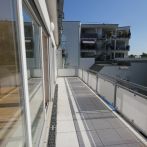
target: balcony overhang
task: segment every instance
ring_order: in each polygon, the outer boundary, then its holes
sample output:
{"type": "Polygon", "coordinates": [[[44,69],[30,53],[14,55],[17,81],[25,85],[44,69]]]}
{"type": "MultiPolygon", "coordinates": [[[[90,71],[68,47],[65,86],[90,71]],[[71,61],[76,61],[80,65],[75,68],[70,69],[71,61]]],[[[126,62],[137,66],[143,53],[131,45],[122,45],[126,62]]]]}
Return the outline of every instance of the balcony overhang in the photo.
{"type": "Polygon", "coordinates": [[[82,41],[83,44],[95,44],[97,42],[95,41],[82,41]]]}
{"type": "Polygon", "coordinates": [[[46,0],[46,2],[49,14],[50,18],[50,21],[54,23],[55,28],[53,32],[53,33],[55,40],[57,46],[59,44],[59,40],[58,27],[58,13],[57,8],[58,8],[57,4],[57,0],[46,0]]]}

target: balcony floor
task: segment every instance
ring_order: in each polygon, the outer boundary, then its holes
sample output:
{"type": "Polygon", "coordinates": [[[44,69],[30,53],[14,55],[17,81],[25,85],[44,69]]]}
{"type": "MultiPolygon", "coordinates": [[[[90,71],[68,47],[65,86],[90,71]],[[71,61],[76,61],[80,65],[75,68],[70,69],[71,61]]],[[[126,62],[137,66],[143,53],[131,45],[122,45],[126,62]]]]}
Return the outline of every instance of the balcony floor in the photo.
{"type": "Polygon", "coordinates": [[[57,128],[56,147],[145,147],[137,137],[132,133],[130,129],[126,127],[122,121],[111,111],[113,110],[108,109],[102,101],[78,78],[74,77],[68,78],[58,78],[57,82],[59,87],[58,94],[58,99],[57,122],[57,128]]]}

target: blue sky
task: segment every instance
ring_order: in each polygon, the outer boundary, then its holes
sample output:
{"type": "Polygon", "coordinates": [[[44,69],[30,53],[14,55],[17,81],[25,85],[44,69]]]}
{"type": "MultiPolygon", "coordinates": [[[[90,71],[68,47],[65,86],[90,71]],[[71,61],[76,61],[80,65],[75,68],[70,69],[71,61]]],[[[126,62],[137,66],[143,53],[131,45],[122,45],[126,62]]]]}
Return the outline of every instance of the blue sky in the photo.
{"type": "Polygon", "coordinates": [[[64,0],[64,6],[65,20],[77,20],[79,21],[89,23],[87,22],[102,23],[115,23],[120,25],[121,26],[131,26],[131,30],[132,36],[130,41],[131,49],[130,53],[128,54],[140,54],[143,52],[147,52],[147,0],[64,0]]]}

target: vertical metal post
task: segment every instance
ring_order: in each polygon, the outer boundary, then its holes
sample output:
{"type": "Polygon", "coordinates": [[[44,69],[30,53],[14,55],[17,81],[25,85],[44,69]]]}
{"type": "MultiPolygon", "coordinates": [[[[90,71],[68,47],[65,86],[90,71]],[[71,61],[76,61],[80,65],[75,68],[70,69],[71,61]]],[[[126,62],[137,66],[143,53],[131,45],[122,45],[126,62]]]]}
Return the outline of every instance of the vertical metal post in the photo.
{"type": "Polygon", "coordinates": [[[46,105],[45,102],[46,104],[46,99],[45,86],[48,86],[46,85],[45,84],[45,79],[44,72],[45,74],[44,61],[44,54],[43,49],[44,51],[43,42],[42,37],[43,39],[42,34],[42,29],[40,26],[39,30],[40,42],[41,57],[41,63],[42,69],[42,73],[43,77],[42,75],[43,85],[43,108],[45,119],[46,121],[46,111],[45,107],[46,109],[46,105]]]}
{"type": "Polygon", "coordinates": [[[87,84],[88,86],[89,78],[89,72],[87,71],[88,76],[87,79],[87,84]]]}
{"type": "Polygon", "coordinates": [[[115,109],[116,107],[116,101],[117,89],[117,83],[115,82],[114,95],[114,104],[113,105],[115,109]]]}
{"type": "Polygon", "coordinates": [[[23,17],[22,0],[18,0],[16,1],[17,3],[17,12],[18,10],[17,14],[18,28],[19,41],[20,49],[21,62],[22,74],[23,93],[24,99],[25,116],[26,122],[26,132],[27,142],[26,140],[27,147],[32,147],[32,136],[31,123],[30,110],[29,97],[28,86],[27,69],[26,53],[25,50],[25,41],[24,30],[23,17]]]}
{"type": "Polygon", "coordinates": [[[83,67],[82,69],[82,81],[83,79],[83,67]]]}
{"type": "Polygon", "coordinates": [[[98,87],[98,75],[96,75],[96,93],[98,93],[98,89],[97,91],[98,87]]]}

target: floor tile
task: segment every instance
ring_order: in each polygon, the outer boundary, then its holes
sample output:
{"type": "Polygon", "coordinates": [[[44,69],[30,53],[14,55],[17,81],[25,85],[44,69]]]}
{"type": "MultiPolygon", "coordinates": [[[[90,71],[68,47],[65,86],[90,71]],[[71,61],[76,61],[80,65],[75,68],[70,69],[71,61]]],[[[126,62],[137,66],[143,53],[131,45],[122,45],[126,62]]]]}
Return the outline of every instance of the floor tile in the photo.
{"type": "Polygon", "coordinates": [[[104,145],[116,145],[124,143],[122,141],[122,140],[118,134],[114,129],[106,129],[104,130],[97,130],[97,133],[101,140],[104,145]]]}
{"type": "Polygon", "coordinates": [[[96,130],[103,129],[108,129],[112,128],[112,127],[109,122],[105,119],[93,119],[92,122],[93,125],[96,130]]]}
{"type": "Polygon", "coordinates": [[[57,132],[75,132],[75,129],[73,121],[57,121],[57,132]]]}
{"type": "Polygon", "coordinates": [[[133,143],[138,142],[138,141],[134,134],[129,131],[128,128],[119,128],[121,129],[116,129],[116,131],[117,131],[119,135],[125,143],[133,143]]]}
{"type": "Polygon", "coordinates": [[[79,147],[79,144],[77,138],[76,132],[72,132],[68,133],[57,133],[56,142],[56,147],[79,147]]]}

